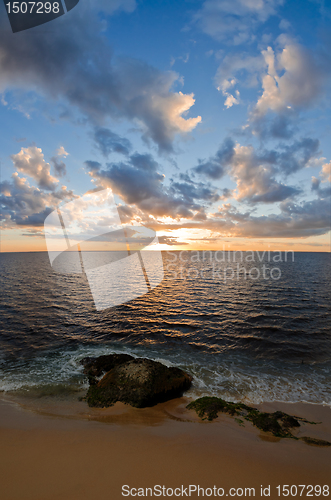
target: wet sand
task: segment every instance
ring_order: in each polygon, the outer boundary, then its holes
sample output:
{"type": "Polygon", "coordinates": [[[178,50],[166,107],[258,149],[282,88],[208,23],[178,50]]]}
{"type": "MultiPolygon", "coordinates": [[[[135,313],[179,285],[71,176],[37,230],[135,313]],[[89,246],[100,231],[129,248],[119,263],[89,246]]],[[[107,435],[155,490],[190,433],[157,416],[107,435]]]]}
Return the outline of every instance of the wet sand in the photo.
{"type": "MultiPolygon", "coordinates": [[[[74,397],[70,403],[44,398],[34,401],[20,400],[7,397],[0,400],[0,452],[1,500],[90,500],[101,499],[118,500],[122,498],[122,486],[127,485],[131,488],[152,488],[156,485],[174,489],[183,487],[188,494],[189,484],[206,488],[224,488],[224,496],[230,496],[230,488],[243,488],[234,498],[245,497],[245,488],[255,488],[255,498],[261,498],[261,485],[265,488],[270,485],[270,498],[279,498],[276,485],[331,485],[331,447],[318,447],[290,439],[278,439],[260,432],[248,422],[242,427],[231,417],[222,415],[212,422],[202,422],[193,411],[186,410],[187,399],[182,398],[145,409],[137,409],[118,403],[110,409],[91,409],[74,397]]],[[[277,409],[321,423],[317,425],[304,424],[298,431],[298,436],[308,436],[331,441],[331,409],[320,405],[272,403],[261,406],[264,411],[273,411],[277,409]]],[[[191,498],[202,498],[202,493],[192,492],[191,498]]],[[[209,498],[218,498],[214,494],[209,498]]],[[[306,490],[301,497],[306,497],[306,490]]]]}

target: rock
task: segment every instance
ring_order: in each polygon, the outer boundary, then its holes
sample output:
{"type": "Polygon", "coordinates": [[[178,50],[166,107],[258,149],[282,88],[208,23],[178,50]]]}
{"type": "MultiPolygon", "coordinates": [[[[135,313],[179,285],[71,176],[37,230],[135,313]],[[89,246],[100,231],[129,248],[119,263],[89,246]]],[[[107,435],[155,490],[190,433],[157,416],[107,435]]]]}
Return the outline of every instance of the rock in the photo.
{"type": "Polygon", "coordinates": [[[160,402],[181,396],[191,385],[192,377],[179,368],[173,367],[168,367],[158,362],[143,358],[135,358],[113,366],[98,383],[90,385],[86,398],[89,406],[98,407],[106,407],[111,406],[118,401],[129,404],[135,407],[140,407],[152,406],[160,402]]]}
{"type": "Polygon", "coordinates": [[[302,440],[308,444],[310,445],[321,446],[331,446],[331,443],[327,441],[315,438],[307,437],[309,436],[305,436],[300,438],[302,440]]]}
{"type": "MultiPolygon", "coordinates": [[[[220,412],[226,413],[234,417],[239,416],[250,422],[262,431],[272,433],[275,437],[284,438],[292,438],[296,440],[300,439],[310,445],[323,446],[331,446],[330,442],[305,436],[305,437],[298,438],[292,434],[291,429],[301,426],[300,422],[311,424],[316,424],[316,422],[309,422],[306,418],[289,415],[281,411],[276,411],[272,413],[262,412],[254,408],[241,403],[228,402],[220,398],[206,396],[193,401],[187,405],[187,409],[195,410],[199,417],[204,420],[212,420],[216,418],[220,412]]],[[[235,418],[239,425],[243,425],[243,419],[235,418]]]]}
{"type": "Polygon", "coordinates": [[[133,357],[127,354],[113,354],[109,355],[103,355],[96,358],[92,357],[87,357],[82,359],[80,363],[84,365],[84,373],[90,377],[99,377],[103,374],[107,372],[116,366],[126,362],[134,359],[133,357]]]}

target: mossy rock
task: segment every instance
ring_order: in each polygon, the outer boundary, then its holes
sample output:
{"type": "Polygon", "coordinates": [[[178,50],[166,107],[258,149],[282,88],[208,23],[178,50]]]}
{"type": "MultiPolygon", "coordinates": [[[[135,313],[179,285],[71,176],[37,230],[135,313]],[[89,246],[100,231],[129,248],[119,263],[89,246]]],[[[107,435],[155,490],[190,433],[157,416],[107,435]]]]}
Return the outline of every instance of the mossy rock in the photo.
{"type": "MultiPolygon", "coordinates": [[[[291,429],[301,426],[300,422],[315,424],[315,422],[308,422],[305,418],[293,416],[277,410],[275,413],[261,412],[255,408],[246,405],[242,403],[238,403],[228,402],[220,398],[214,397],[202,397],[188,404],[186,408],[195,410],[199,417],[210,421],[216,418],[220,412],[226,413],[232,416],[242,417],[264,432],[269,432],[277,437],[299,439],[292,434],[291,429]]],[[[331,446],[328,441],[318,440],[314,438],[303,437],[302,440],[309,444],[313,444],[321,446],[331,446]]],[[[235,418],[236,422],[240,419],[235,418]]]]}
{"type": "Polygon", "coordinates": [[[302,440],[306,443],[310,445],[320,446],[324,447],[325,446],[331,446],[331,443],[327,441],[315,438],[308,437],[305,436],[300,438],[302,440]]]}
{"type": "Polygon", "coordinates": [[[86,400],[89,406],[98,407],[107,407],[111,406],[118,401],[129,404],[135,407],[140,407],[152,406],[160,402],[181,396],[183,392],[189,389],[192,381],[192,377],[179,368],[173,367],[168,367],[158,362],[143,358],[137,358],[113,367],[99,382],[91,385],[86,396],[86,400]]]}

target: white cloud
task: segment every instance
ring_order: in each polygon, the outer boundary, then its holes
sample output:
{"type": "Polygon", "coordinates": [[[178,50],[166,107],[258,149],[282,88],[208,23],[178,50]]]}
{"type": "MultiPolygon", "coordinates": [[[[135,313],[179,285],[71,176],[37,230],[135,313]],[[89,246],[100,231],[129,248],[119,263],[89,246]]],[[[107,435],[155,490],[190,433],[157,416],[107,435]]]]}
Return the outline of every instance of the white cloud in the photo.
{"type": "Polygon", "coordinates": [[[235,104],[239,104],[240,102],[240,92],[237,90],[235,91],[236,97],[228,92],[228,89],[232,87],[236,84],[236,79],[228,80],[224,79],[222,82],[221,86],[217,88],[220,92],[220,89],[225,97],[226,95],[226,101],[225,99],[224,105],[228,108],[232,107],[235,104]]]}
{"type": "Polygon", "coordinates": [[[254,110],[254,114],[258,116],[263,116],[270,110],[278,113],[292,107],[298,108],[307,107],[314,103],[322,94],[324,82],[325,84],[326,71],[318,65],[308,50],[296,43],[285,39],[285,45],[281,52],[276,55],[271,47],[262,52],[268,69],[262,80],[263,94],[259,99],[254,110]]]}
{"type": "Polygon", "coordinates": [[[227,97],[224,103],[224,104],[227,108],[227,109],[231,107],[240,103],[240,94],[238,90],[235,91],[236,97],[233,96],[233,95],[226,92],[223,92],[227,97]]]}
{"type": "Polygon", "coordinates": [[[64,147],[62,146],[60,146],[56,151],[56,155],[60,157],[65,157],[69,155],[69,153],[65,151],[64,147]]]}
{"type": "Polygon", "coordinates": [[[58,180],[50,174],[50,165],[46,163],[41,149],[34,146],[26,148],[22,147],[20,152],[11,156],[15,169],[28,175],[37,181],[39,187],[52,191],[57,187],[58,180]]]}
{"type": "Polygon", "coordinates": [[[195,104],[194,94],[184,94],[181,92],[177,92],[165,97],[160,95],[153,96],[151,101],[154,112],[159,114],[164,117],[164,122],[169,126],[169,135],[175,135],[176,132],[184,133],[189,132],[195,128],[197,124],[201,122],[201,116],[193,118],[184,118],[182,115],[189,111],[189,109],[195,104]]]}

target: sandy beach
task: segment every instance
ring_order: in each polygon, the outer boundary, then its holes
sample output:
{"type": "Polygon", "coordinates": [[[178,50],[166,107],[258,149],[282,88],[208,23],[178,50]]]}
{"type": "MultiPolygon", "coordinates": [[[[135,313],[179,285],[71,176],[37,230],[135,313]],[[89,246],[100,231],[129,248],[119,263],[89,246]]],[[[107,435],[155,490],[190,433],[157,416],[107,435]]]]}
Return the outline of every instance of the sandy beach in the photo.
{"type": "MultiPolygon", "coordinates": [[[[277,486],[290,485],[330,485],[331,448],[312,446],[290,439],[279,439],[262,433],[248,422],[242,427],[231,417],[222,415],[212,422],[202,422],[193,411],[186,410],[187,399],[183,398],[160,404],[152,408],[138,409],[119,403],[109,409],[91,409],[84,403],[63,404],[46,401],[27,405],[6,397],[0,401],[0,429],[1,451],[0,460],[2,500],[90,500],[98,498],[118,500],[128,495],[129,488],[137,496],[151,496],[151,488],[158,486],[174,496],[188,497],[191,484],[191,498],[203,497],[193,490],[195,486],[205,489],[205,496],[216,498],[222,494],[236,498],[247,496],[279,498],[277,486]],[[264,492],[261,496],[261,485],[264,492]]],[[[309,436],[331,441],[331,409],[320,405],[272,403],[261,406],[266,411],[282,410],[321,423],[317,425],[303,424],[297,436],[309,436]]],[[[307,495],[307,487],[301,496],[307,495]]]]}

